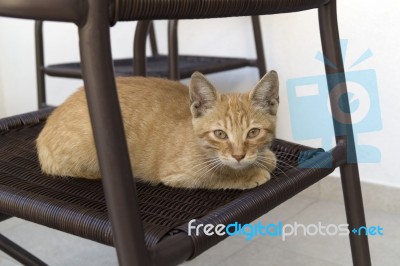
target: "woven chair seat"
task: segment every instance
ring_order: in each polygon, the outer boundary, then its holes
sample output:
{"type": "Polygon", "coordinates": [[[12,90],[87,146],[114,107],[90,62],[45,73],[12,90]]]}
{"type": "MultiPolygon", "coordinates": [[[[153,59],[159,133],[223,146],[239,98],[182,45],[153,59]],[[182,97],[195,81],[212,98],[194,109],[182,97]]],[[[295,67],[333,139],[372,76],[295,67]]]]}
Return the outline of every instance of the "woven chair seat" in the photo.
{"type": "MultiPolygon", "coordinates": [[[[35,139],[43,127],[46,119],[53,109],[49,109],[39,111],[0,120],[0,213],[18,217],[56,229],[109,245],[113,245],[112,233],[101,181],[95,181],[72,178],[46,176],[42,174],[38,162],[35,146],[35,139]]],[[[244,191],[234,190],[178,189],[161,185],[153,186],[137,182],[137,187],[141,218],[144,225],[146,245],[152,249],[166,236],[172,236],[177,232],[185,231],[188,221],[195,219],[204,223],[250,222],[330,173],[333,169],[330,164],[331,154],[320,149],[313,149],[276,139],[272,146],[278,157],[278,169],[273,173],[274,178],[265,184],[254,189],[244,191]],[[304,162],[305,168],[296,167],[300,161],[304,162]]],[[[223,239],[217,236],[201,236],[192,236],[196,255],[223,239]]]]}

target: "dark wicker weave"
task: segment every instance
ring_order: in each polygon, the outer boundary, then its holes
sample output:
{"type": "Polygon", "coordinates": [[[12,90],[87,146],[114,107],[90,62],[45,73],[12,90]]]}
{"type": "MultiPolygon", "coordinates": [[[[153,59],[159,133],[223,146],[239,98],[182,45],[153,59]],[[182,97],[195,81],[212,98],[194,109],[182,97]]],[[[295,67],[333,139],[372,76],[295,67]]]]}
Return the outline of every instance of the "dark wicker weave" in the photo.
{"type": "MultiPolygon", "coordinates": [[[[75,23],[79,31],[82,70],[88,105],[102,177],[102,183],[66,178],[48,178],[40,173],[33,143],[42,126],[49,110],[32,113],[1,120],[0,125],[0,211],[0,219],[6,219],[7,215],[20,217],[71,233],[115,246],[120,264],[124,266],[139,265],[175,265],[196,256],[223,239],[217,236],[188,236],[186,223],[192,218],[198,218],[197,222],[212,224],[238,222],[243,223],[250,222],[330,173],[336,167],[340,166],[341,178],[348,223],[351,229],[366,225],[357,163],[346,161],[356,158],[353,132],[342,57],[340,49],[335,0],[77,0],[1,0],[0,5],[0,16],[7,16],[32,19],[62,21],[75,23]],[[318,7],[318,14],[323,54],[332,63],[325,66],[329,91],[339,87],[346,97],[341,97],[340,108],[336,108],[335,103],[331,98],[331,107],[337,146],[331,151],[326,152],[276,140],[273,147],[280,161],[296,167],[283,170],[284,174],[275,173],[277,177],[264,185],[248,191],[217,191],[172,189],[162,186],[151,187],[133,181],[116,90],[111,52],[109,26],[117,21],[126,20],[138,20],[200,18],[270,14],[299,11],[318,7]]],[[[351,234],[349,236],[354,265],[371,265],[367,236],[351,234]]],[[[43,263],[4,237],[0,235],[0,248],[24,264],[31,265],[43,265],[43,263]]],[[[134,48],[135,58],[134,66],[136,74],[146,73],[144,44],[134,48]]],[[[143,37],[148,29],[144,20],[140,33],[143,37]]]]}
{"type": "MultiPolygon", "coordinates": [[[[44,125],[45,120],[52,108],[36,112],[0,120],[0,209],[5,214],[18,217],[109,245],[113,244],[112,234],[101,182],[79,179],[46,176],[41,173],[35,147],[35,139],[44,125]]],[[[279,159],[278,168],[274,173],[275,178],[265,185],[249,191],[231,190],[176,189],[160,185],[152,186],[136,182],[141,216],[145,232],[146,243],[149,248],[155,247],[166,234],[178,228],[184,231],[189,220],[195,218],[208,223],[250,222],[284,200],[312,184],[333,170],[330,153],[305,147],[276,139],[272,147],[279,159]],[[300,160],[315,166],[315,168],[294,168],[300,160]]],[[[193,237],[196,249],[195,255],[205,250],[212,244],[209,236],[193,237]]],[[[223,240],[217,238],[213,241],[223,240]]]]}
{"type": "Polygon", "coordinates": [[[219,17],[244,16],[274,14],[300,11],[319,7],[330,1],[328,0],[238,0],[177,0],[157,1],[157,5],[153,1],[143,0],[115,0],[111,10],[110,9],[112,21],[142,20],[155,19],[174,19],[215,18],[219,17]]]}

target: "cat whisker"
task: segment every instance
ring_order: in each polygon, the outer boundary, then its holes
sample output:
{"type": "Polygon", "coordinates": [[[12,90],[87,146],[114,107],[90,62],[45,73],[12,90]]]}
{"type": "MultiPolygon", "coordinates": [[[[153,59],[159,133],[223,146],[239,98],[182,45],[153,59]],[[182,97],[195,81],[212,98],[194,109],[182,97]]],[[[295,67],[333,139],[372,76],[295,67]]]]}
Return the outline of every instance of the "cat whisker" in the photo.
{"type": "Polygon", "coordinates": [[[213,159],[209,159],[193,166],[189,169],[186,171],[190,171],[193,170],[197,167],[202,167],[195,172],[197,173],[206,168],[212,164],[219,161],[219,159],[217,158],[211,158],[213,159]]]}
{"type": "Polygon", "coordinates": [[[220,166],[223,165],[222,162],[218,161],[220,162],[217,162],[214,164],[206,171],[201,175],[200,180],[205,177],[208,173],[215,169],[216,169],[220,166]]]}
{"type": "Polygon", "coordinates": [[[196,173],[200,172],[201,171],[205,168],[212,166],[219,162],[219,159],[217,158],[212,158],[214,159],[210,159],[204,162],[198,164],[191,168],[192,169],[193,169],[200,166],[202,168],[198,169],[197,169],[196,173]]]}
{"type": "Polygon", "coordinates": [[[217,170],[218,170],[224,167],[224,165],[221,161],[217,166],[211,173],[210,175],[213,176],[217,170]]]}
{"type": "Polygon", "coordinates": [[[263,157],[257,159],[260,161],[267,162],[273,165],[275,164],[278,165],[288,166],[289,168],[294,167],[296,166],[283,161],[278,161],[272,160],[269,158],[261,158],[263,157]]]}
{"type": "MultiPolygon", "coordinates": [[[[278,163],[276,164],[282,164],[289,167],[289,169],[295,168],[296,166],[290,164],[284,161],[280,160],[276,162],[278,163]]],[[[260,155],[259,158],[266,159],[270,161],[271,162],[270,160],[272,160],[268,157],[267,157],[260,155]]],[[[299,171],[298,168],[297,171],[299,171]]]]}
{"type": "Polygon", "coordinates": [[[300,170],[296,168],[297,167],[289,164],[286,165],[289,167],[284,167],[283,169],[277,165],[277,167],[275,169],[279,171],[285,175],[286,176],[287,176],[286,172],[293,169],[297,171],[298,173],[302,172],[300,170]]]}
{"type": "Polygon", "coordinates": [[[283,165],[285,167],[287,167],[287,170],[294,169],[298,172],[302,172],[298,169],[297,170],[297,165],[293,165],[283,161],[278,161],[277,165],[278,164],[283,165]]]}
{"type": "MultiPolygon", "coordinates": [[[[278,164],[276,165],[275,166],[275,161],[268,160],[270,161],[262,160],[257,160],[258,164],[264,165],[265,168],[265,165],[273,167],[274,165],[275,167],[275,169],[286,175],[284,171],[280,168],[278,164]]],[[[288,165],[289,167],[286,171],[290,169],[295,168],[294,166],[288,165]]]]}
{"type": "MultiPolygon", "coordinates": [[[[256,165],[261,168],[268,170],[268,168],[260,163],[261,162],[255,162],[255,166],[256,165]]],[[[284,175],[287,177],[289,176],[282,170],[278,167],[274,168],[279,171],[284,175]]]]}

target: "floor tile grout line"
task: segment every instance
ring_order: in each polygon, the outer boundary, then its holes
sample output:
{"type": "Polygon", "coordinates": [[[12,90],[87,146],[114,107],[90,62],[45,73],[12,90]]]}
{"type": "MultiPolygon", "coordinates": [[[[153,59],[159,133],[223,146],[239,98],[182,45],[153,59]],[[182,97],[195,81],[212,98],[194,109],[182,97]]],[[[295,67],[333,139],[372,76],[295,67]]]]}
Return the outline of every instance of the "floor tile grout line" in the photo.
{"type": "Polygon", "coordinates": [[[286,222],[294,217],[298,215],[302,212],[309,208],[310,206],[314,205],[320,201],[319,199],[313,199],[312,201],[295,213],[284,219],[282,222],[286,222]]]}
{"type": "MultiPolygon", "coordinates": [[[[281,221],[283,223],[284,223],[288,221],[294,217],[295,217],[305,210],[309,208],[311,206],[317,203],[319,200],[315,201],[313,201],[309,203],[294,214],[293,214],[281,221]]],[[[262,237],[259,237],[255,238],[253,242],[260,243],[260,240],[261,242],[263,238],[262,237]]]]}

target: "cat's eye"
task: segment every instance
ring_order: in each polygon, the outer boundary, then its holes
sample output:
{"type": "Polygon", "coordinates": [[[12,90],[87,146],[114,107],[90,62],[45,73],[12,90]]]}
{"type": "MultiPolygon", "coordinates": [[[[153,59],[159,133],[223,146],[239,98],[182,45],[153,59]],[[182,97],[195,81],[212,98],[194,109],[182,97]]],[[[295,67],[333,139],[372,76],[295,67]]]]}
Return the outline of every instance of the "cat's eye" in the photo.
{"type": "Polygon", "coordinates": [[[253,138],[259,135],[260,131],[260,129],[258,128],[253,128],[248,132],[247,137],[248,138],[253,138]]]}
{"type": "Polygon", "coordinates": [[[222,130],[216,130],[215,129],[214,134],[218,139],[225,139],[227,138],[227,134],[222,130]]]}

